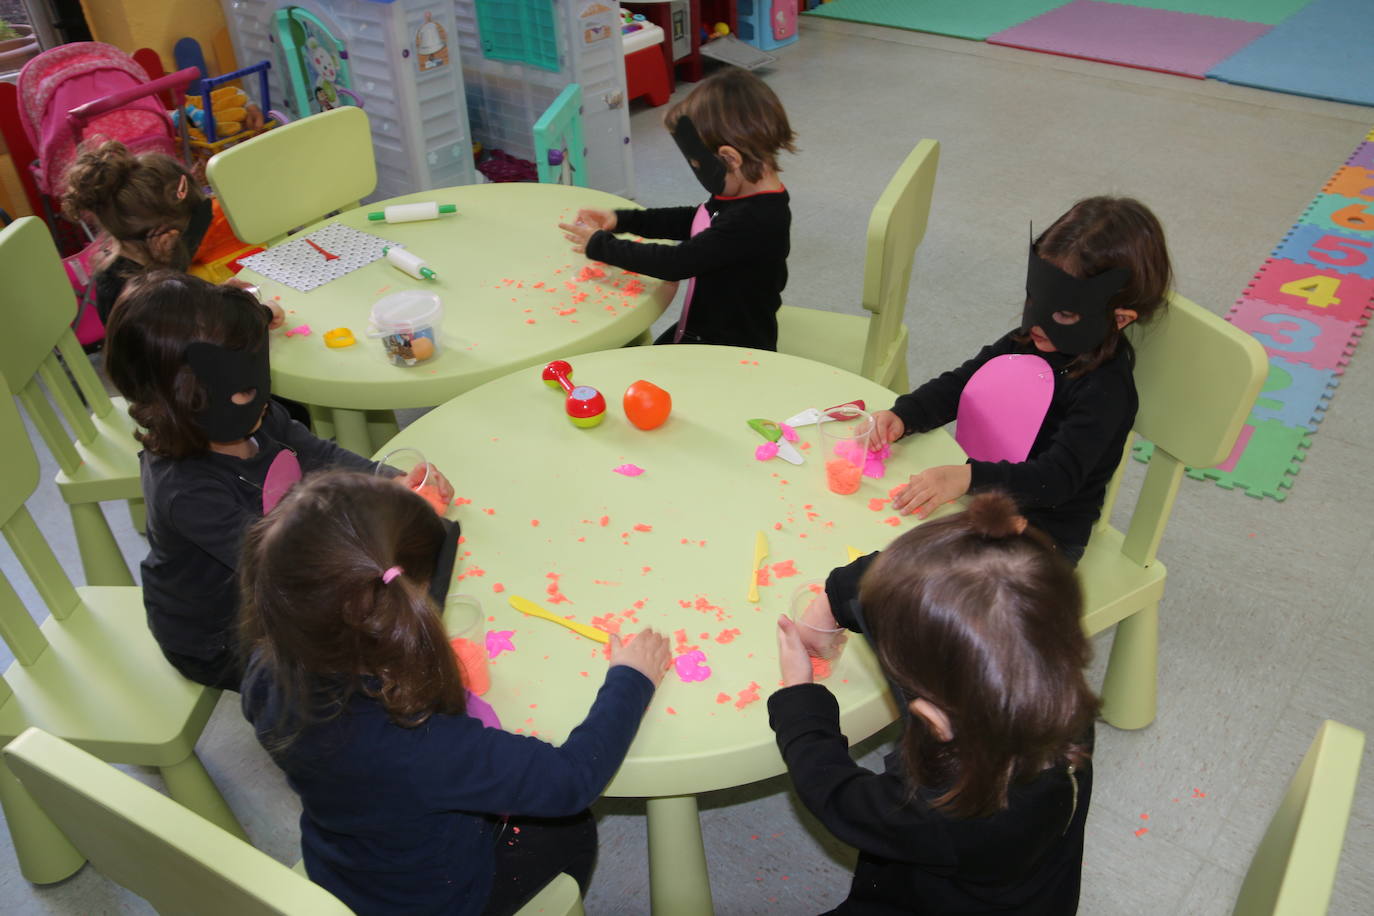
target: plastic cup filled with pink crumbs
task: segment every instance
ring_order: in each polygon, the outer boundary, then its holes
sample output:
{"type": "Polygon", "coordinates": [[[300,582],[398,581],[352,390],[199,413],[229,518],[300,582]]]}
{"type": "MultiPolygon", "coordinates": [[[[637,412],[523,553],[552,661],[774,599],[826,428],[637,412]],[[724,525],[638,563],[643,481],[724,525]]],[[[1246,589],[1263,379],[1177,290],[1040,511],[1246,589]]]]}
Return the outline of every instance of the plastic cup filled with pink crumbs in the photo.
{"type": "Polygon", "coordinates": [[[820,424],[820,439],[826,483],[830,491],[838,495],[849,495],[858,491],[867,457],[867,443],[875,421],[866,411],[854,406],[847,405],[826,411],[835,420],[820,424]]]}
{"type": "Polygon", "coordinates": [[[446,599],[443,611],[443,625],[458,662],[466,688],[476,694],[483,694],[489,689],[490,679],[486,641],[486,623],[481,604],[476,597],[460,594],[451,594],[446,599]]]}
{"type": "Polygon", "coordinates": [[[448,508],[447,501],[443,498],[433,474],[433,466],[428,463],[420,450],[412,447],[402,447],[387,453],[379,461],[376,473],[381,474],[385,473],[384,468],[390,467],[400,471],[405,475],[411,489],[427,500],[439,515],[444,515],[448,508]],[[423,467],[424,471],[417,481],[410,480],[413,470],[418,467],[423,467]]]}

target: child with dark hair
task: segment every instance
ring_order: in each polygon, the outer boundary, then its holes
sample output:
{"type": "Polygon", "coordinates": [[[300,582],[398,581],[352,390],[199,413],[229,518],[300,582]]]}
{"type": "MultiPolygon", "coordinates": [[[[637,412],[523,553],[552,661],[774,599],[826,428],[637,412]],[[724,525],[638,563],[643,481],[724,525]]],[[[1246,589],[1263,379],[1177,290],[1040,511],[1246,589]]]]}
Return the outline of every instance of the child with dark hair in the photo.
{"type": "MultiPolygon", "coordinates": [[[[93,146],[84,144],[64,175],[63,211],[71,220],[93,219],[108,239],[92,280],[95,287],[97,312],[104,323],[128,280],[146,270],[162,268],[188,272],[213,280],[227,279],[213,265],[251,248],[235,237],[216,200],[205,195],[186,166],[166,153],[150,152],[135,154],[116,140],[93,146]]],[[[270,304],[274,329],[285,319],[279,306],[270,304]]]]}
{"type": "Polygon", "coordinates": [[[625,644],[610,636],[610,668],[587,716],[561,746],[487,726],[467,713],[470,700],[433,596],[436,551],[444,538],[443,526],[422,498],[367,475],[338,471],[310,476],[249,531],[242,569],[242,646],[249,663],[242,690],[244,712],[302,800],[302,847],[307,874],[360,914],[511,913],[562,871],[586,888],[596,853],[596,824],[587,810],[619,767],[670,661],[667,639],[647,628],[625,644]]]}
{"type": "Polygon", "coordinates": [[[962,465],[933,467],[914,475],[892,503],[899,512],[922,516],[971,490],[994,487],[1010,492],[1032,523],[1050,535],[1073,563],[1081,558],[1133,424],[1139,403],[1133,378],[1134,352],[1121,330],[1133,322],[1146,322],[1165,307],[1172,271],[1162,228],[1150,209],[1130,198],[1096,197],[1080,200],[1032,243],[1029,254],[1025,305],[1021,326],[981,350],[974,358],[898,398],[890,410],[877,411],[871,447],[878,448],[909,434],[931,430],[954,420],[968,382],[995,358],[1015,354],[1035,354],[1045,361],[1053,375],[1053,392],[1045,416],[1024,460],[971,460],[962,465]]]}
{"type": "Polygon", "coordinates": [[[1081,595],[1075,573],[1046,535],[1029,526],[1006,495],[989,493],[975,497],[965,512],[916,526],[881,553],[835,570],[799,620],[779,619],[779,651],[784,686],[769,698],[770,721],[800,799],[836,837],[860,850],[849,898],[832,912],[839,914],[930,914],[1015,913],[1024,916],[1064,916],[1078,909],[1085,821],[1093,787],[1090,757],[1097,702],[1082,676],[1091,651],[1080,625],[1081,595]],[[809,654],[830,655],[844,630],[862,631],[874,650],[906,720],[904,731],[882,774],[865,770],[850,757],[834,695],[813,682],[809,654]]]}
{"type": "Polygon", "coordinates": [[[575,249],[590,258],[667,281],[690,280],[681,317],[655,343],[707,343],[776,350],[777,315],[787,278],[786,260],[790,249],[790,197],[779,177],[778,151],[795,151],[793,131],[779,98],[763,80],[746,70],[729,67],[700,82],[687,97],[670,108],[663,121],[710,199],[699,206],[646,209],[580,210],[575,223],[559,225],[575,249]],[[678,245],[649,244],[617,238],[616,233],[633,233],[646,238],[678,240],[678,245]]]}
{"type": "MultiPolygon", "coordinates": [[[[107,331],[106,372],[129,404],[129,413],[140,428],[142,489],[146,504],[149,551],[141,565],[143,593],[150,629],[169,661],[187,678],[211,686],[237,690],[243,672],[231,636],[237,609],[236,573],[243,530],[262,514],[269,471],[277,462],[295,463],[302,472],[336,466],[372,471],[377,464],[316,437],[289,416],[281,405],[271,400],[267,332],[270,313],[250,293],[169,270],[149,271],[131,279],[111,315],[107,331]]],[[[447,501],[453,497],[451,487],[431,465],[431,476],[447,501]]],[[[425,468],[420,465],[407,480],[413,484],[425,468]]]]}

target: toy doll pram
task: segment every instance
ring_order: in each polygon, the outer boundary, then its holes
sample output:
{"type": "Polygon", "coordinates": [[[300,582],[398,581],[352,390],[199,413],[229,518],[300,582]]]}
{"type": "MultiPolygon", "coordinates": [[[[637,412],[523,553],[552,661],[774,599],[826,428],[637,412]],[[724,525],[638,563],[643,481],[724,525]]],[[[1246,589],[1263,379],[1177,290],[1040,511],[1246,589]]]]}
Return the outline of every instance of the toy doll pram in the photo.
{"type": "Polygon", "coordinates": [[[179,156],[179,137],[166,107],[157,95],[167,90],[183,92],[187,84],[201,74],[191,67],[152,81],[142,66],[118,48],[99,42],[75,42],[42,52],[21,69],[17,82],[20,122],[37,156],[28,169],[43,200],[49,225],[53,224],[61,193],[63,176],[83,138],[96,136],[120,141],[135,152],[156,150],[179,156]]]}

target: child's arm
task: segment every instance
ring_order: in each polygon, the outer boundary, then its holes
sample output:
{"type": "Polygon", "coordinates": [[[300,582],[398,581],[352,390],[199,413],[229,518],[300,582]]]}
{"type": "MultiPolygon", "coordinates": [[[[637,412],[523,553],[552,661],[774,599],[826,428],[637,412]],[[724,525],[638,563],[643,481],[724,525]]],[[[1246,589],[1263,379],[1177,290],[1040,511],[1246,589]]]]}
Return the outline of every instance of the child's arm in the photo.
{"type": "Polygon", "coordinates": [[[905,862],[945,863],[948,853],[943,820],[920,801],[910,802],[903,782],[896,774],[877,774],[858,765],[850,755],[847,741],[840,727],[838,702],[828,689],[814,683],[779,689],[768,698],[770,723],[800,799],[837,838],[870,854],[905,862]]]}
{"type": "MultiPolygon", "coordinates": [[[[900,435],[924,432],[943,426],[956,418],[960,396],[969,379],[984,364],[996,356],[1012,352],[1016,345],[1009,333],[994,343],[982,348],[977,355],[960,366],[935,377],[908,394],[899,396],[890,411],[900,420],[902,427],[900,435]]],[[[887,440],[894,441],[898,436],[887,440]]]]}
{"type": "Polygon", "coordinates": [[[434,747],[416,765],[430,770],[423,784],[436,786],[435,807],[538,817],[555,817],[576,814],[598,798],[623,761],[650,700],[670,661],[667,639],[647,628],[623,646],[617,636],[610,637],[611,665],[588,715],[559,747],[534,738],[492,729],[468,728],[453,738],[452,748],[434,747]]]}
{"type": "Polygon", "coordinates": [[[691,206],[643,209],[627,209],[614,211],[616,219],[615,232],[633,234],[650,239],[684,240],[690,237],[692,223],[698,207],[691,206]]]}
{"type": "Polygon", "coordinates": [[[264,423],[272,422],[268,432],[276,436],[279,441],[296,452],[303,471],[307,472],[327,468],[340,468],[370,473],[377,467],[377,463],[341,447],[332,441],[319,438],[298,422],[290,418],[283,407],[271,401],[264,423]]]}
{"type": "Polygon", "coordinates": [[[786,249],[778,247],[786,243],[786,237],[746,213],[737,218],[727,212],[716,219],[710,227],[676,245],[638,242],[621,239],[608,232],[600,231],[589,237],[585,251],[589,258],[663,280],[677,281],[727,269],[732,265],[775,256],[786,249]]]}

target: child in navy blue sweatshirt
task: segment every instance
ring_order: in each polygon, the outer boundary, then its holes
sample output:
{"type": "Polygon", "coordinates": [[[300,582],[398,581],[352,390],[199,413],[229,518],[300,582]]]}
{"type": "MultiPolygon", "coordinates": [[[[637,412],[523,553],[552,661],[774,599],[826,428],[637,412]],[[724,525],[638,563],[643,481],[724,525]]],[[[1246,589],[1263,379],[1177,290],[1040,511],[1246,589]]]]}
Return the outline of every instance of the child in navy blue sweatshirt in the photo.
{"type": "Polygon", "coordinates": [[[611,636],[609,670],[590,712],[561,746],[488,727],[468,713],[469,696],[430,589],[446,527],[421,496],[373,476],[335,470],[304,479],[248,535],[241,567],[243,648],[249,663],[242,690],[244,712],[302,800],[302,846],[307,874],[360,914],[468,914],[513,912],[559,872],[571,874],[585,891],[596,851],[595,825],[588,810],[620,766],[669,660],[667,639],[647,629],[625,646],[611,636]]]}

